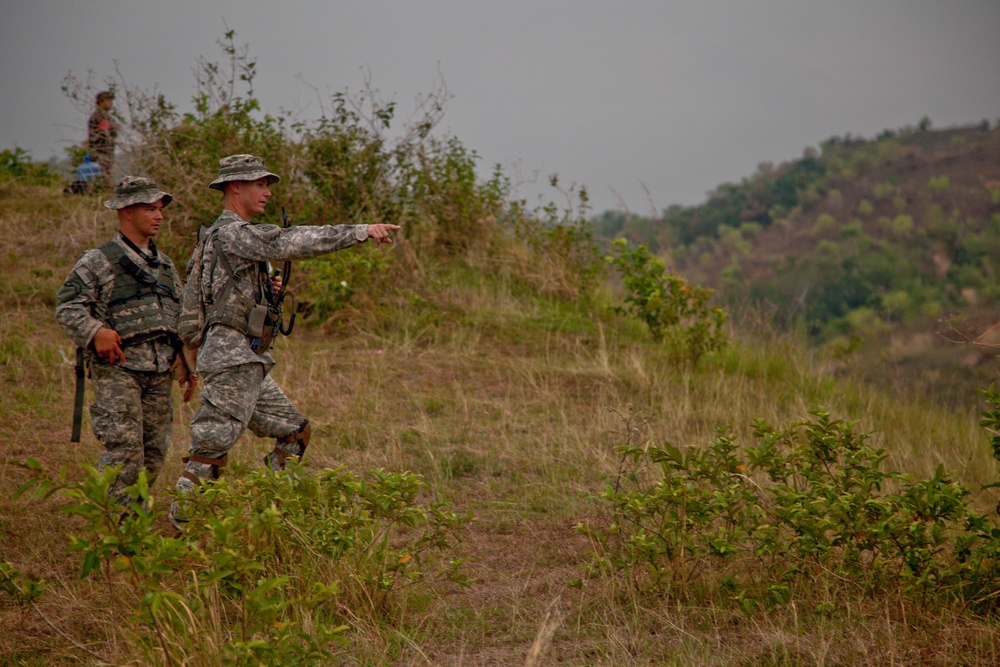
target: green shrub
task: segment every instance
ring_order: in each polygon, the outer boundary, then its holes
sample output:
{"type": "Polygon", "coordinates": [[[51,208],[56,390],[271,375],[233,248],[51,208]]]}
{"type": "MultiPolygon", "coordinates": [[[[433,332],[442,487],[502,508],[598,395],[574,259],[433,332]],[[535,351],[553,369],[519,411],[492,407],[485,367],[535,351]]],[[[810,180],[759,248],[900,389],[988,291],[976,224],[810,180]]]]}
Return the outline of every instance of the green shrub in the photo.
{"type": "Polygon", "coordinates": [[[828,213],[822,213],[817,218],[815,226],[815,230],[820,233],[835,230],[838,224],[836,218],[828,213]]]}
{"type": "Polygon", "coordinates": [[[333,109],[330,115],[321,117],[314,126],[303,129],[302,144],[305,160],[303,174],[313,194],[308,200],[302,214],[311,221],[330,224],[366,224],[382,222],[398,223],[401,213],[398,206],[392,206],[393,173],[387,143],[380,132],[389,129],[396,108],[391,104],[382,105],[371,99],[373,115],[378,119],[376,126],[366,125],[359,111],[355,110],[346,94],[337,92],[333,97],[333,109]]]}
{"type": "Polygon", "coordinates": [[[455,138],[444,140],[432,140],[418,157],[418,161],[407,175],[415,213],[412,234],[418,247],[426,250],[443,249],[449,254],[467,249],[471,244],[482,242],[482,222],[499,214],[503,202],[494,188],[481,189],[477,183],[475,162],[479,157],[455,138]]]}
{"type": "Polygon", "coordinates": [[[736,256],[744,256],[749,254],[751,247],[750,241],[737,229],[726,225],[721,225],[718,230],[719,240],[720,244],[725,251],[736,256]]]}
{"type": "Polygon", "coordinates": [[[852,218],[851,220],[840,228],[839,232],[841,239],[861,238],[864,236],[863,231],[863,222],[857,218],[852,218]]]}
{"type": "Polygon", "coordinates": [[[654,340],[667,342],[684,361],[694,367],[703,355],[722,348],[726,341],[724,326],[727,316],[725,310],[710,305],[711,289],[691,286],[682,277],[666,272],[664,262],[650,254],[645,245],[629,248],[626,240],[618,239],[612,244],[613,254],[605,257],[606,263],[618,270],[626,290],[625,305],[617,309],[621,312],[628,312],[645,322],[654,340]]]}
{"type": "MultiPolygon", "coordinates": [[[[739,449],[734,436],[720,429],[709,446],[681,449],[667,442],[658,445],[641,441],[642,423],[633,415],[623,416],[625,442],[615,447],[620,465],[596,500],[603,518],[577,527],[591,537],[595,552],[586,572],[619,580],[646,592],[687,593],[717,582],[718,573],[759,604],[787,602],[787,596],[774,597],[774,587],[819,580],[868,594],[895,592],[922,599],[956,595],[989,608],[1000,594],[1000,528],[968,507],[968,489],[950,479],[941,466],[931,479],[919,480],[880,468],[886,454],[871,444],[869,434],[857,432],[853,423],[835,419],[819,407],[808,418],[776,429],[759,420],[753,425],[756,444],[739,449]]],[[[1000,398],[991,389],[987,395],[994,409],[984,415],[983,424],[995,434],[1000,422],[1000,398]]],[[[1000,459],[1000,438],[993,437],[994,449],[1000,459]]]]}
{"type": "MultiPolygon", "coordinates": [[[[511,218],[518,221],[512,228],[516,237],[525,240],[537,259],[543,262],[547,268],[546,290],[572,299],[589,296],[600,280],[605,276],[605,265],[594,239],[592,226],[582,214],[578,215],[573,208],[558,209],[553,203],[535,210],[531,215],[520,215],[516,208],[511,218]]],[[[581,212],[585,212],[588,206],[587,191],[583,189],[579,192],[581,212]]]]}
{"type": "Polygon", "coordinates": [[[896,319],[906,316],[910,312],[915,300],[911,293],[905,290],[894,290],[881,296],[881,307],[896,319]]]}
{"type": "Polygon", "coordinates": [[[896,235],[903,238],[907,238],[911,236],[914,228],[914,221],[911,215],[905,214],[900,214],[893,219],[890,226],[891,231],[896,235]]]}
{"type": "Polygon", "coordinates": [[[846,316],[847,322],[851,331],[864,337],[884,334],[888,332],[888,325],[883,321],[874,308],[867,306],[863,306],[852,310],[846,316]]]}
{"type": "MultiPolygon", "coordinates": [[[[392,620],[392,595],[400,586],[443,578],[464,584],[458,559],[432,560],[434,552],[448,553],[457,530],[472,517],[450,513],[442,503],[420,508],[414,500],[424,485],[417,475],[372,470],[362,477],[339,468],[311,474],[295,465],[278,475],[262,470],[222,478],[191,497],[181,497],[190,520],[182,537],[166,537],[154,528],[145,473],[129,491],[136,499],[126,510],[109,499],[107,491],[118,471],[110,467],[99,473],[90,468],[82,481],[70,483],[51,477],[32,459],[24,463],[34,476],[17,491],[18,496],[33,489],[36,500],[60,492],[71,501],[64,510],[85,520],[83,532],[69,536],[69,547],[82,555],[82,578],[104,570],[104,577],[133,607],[135,624],[124,630],[142,664],[186,664],[191,661],[240,665],[329,664],[338,645],[345,643],[354,620],[392,620]]],[[[15,574],[4,572],[5,581],[16,582],[15,574]]]]}
{"type": "Polygon", "coordinates": [[[369,294],[382,292],[391,281],[395,255],[381,251],[378,247],[367,246],[348,252],[334,253],[296,263],[302,270],[301,283],[296,279],[295,291],[298,299],[297,308],[305,314],[309,322],[325,322],[351,304],[358,289],[369,294]]]}
{"type": "Polygon", "coordinates": [[[48,164],[35,162],[32,158],[30,153],[20,148],[0,151],[0,188],[15,182],[28,185],[41,185],[50,186],[61,182],[60,176],[52,171],[48,164]]]}
{"type": "Polygon", "coordinates": [[[750,222],[745,222],[740,225],[739,230],[740,234],[745,238],[751,240],[759,236],[764,227],[758,222],[748,221],[750,222]]]}
{"type": "Polygon", "coordinates": [[[895,187],[890,183],[881,183],[875,185],[872,191],[874,197],[878,200],[882,200],[887,198],[895,193],[895,187]]]}
{"type": "Polygon", "coordinates": [[[949,177],[941,175],[943,176],[932,176],[929,180],[927,186],[932,192],[938,193],[947,190],[950,184],[949,177]]]}

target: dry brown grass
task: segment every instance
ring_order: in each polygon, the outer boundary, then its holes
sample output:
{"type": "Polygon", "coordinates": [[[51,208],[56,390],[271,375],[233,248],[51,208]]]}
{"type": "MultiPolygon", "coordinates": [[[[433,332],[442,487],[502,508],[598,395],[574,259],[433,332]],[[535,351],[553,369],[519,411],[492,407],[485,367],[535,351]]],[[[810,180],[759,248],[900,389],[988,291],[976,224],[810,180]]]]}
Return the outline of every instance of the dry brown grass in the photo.
{"type": "MultiPolygon", "coordinates": [[[[997,621],[968,616],[958,606],[930,609],[896,599],[856,599],[846,590],[796,590],[791,605],[767,611],[740,612],[718,594],[705,593],[689,602],[644,598],[596,581],[577,591],[566,583],[579,575],[590,545],[572,527],[595,509],[585,500],[614,468],[621,413],[633,409],[646,418],[651,436],[685,446],[706,443],[714,426],[727,423],[749,443],[749,421],[757,415],[777,423],[803,417],[811,403],[823,403],[838,416],[861,419],[890,453],[890,466],[926,476],[941,462],[974,485],[998,478],[973,410],[960,414],[900,402],[873,389],[834,379],[810,353],[774,335],[759,336],[693,374],[679,371],[630,324],[604,312],[579,315],[541,299],[513,296],[505,281],[484,274],[478,279],[443,284],[433,299],[450,314],[429,325],[400,312],[394,326],[334,336],[304,327],[277,345],[275,378],[315,425],[308,466],[407,469],[424,474],[430,497],[476,513],[477,520],[456,550],[475,582],[469,589],[414,589],[401,597],[394,623],[358,625],[346,664],[447,665],[904,665],[1000,665],[997,621]],[[821,602],[831,602],[836,614],[815,613],[821,602]]],[[[53,295],[77,253],[110,237],[114,222],[95,199],[64,199],[48,191],[18,192],[18,198],[0,199],[0,289],[6,304],[0,328],[0,367],[8,392],[0,411],[0,559],[49,582],[40,608],[60,629],[119,664],[130,663],[127,613],[99,576],[80,581],[78,557],[65,551],[65,535],[74,525],[57,511],[61,501],[10,500],[24,473],[9,462],[32,456],[53,470],[65,465],[71,478],[96,460],[100,449],[85,423],[83,443],[68,444],[74,372],[62,359],[73,350],[52,319],[53,295]]],[[[0,666],[93,664],[31,611],[0,600],[0,666]]],[[[192,407],[177,405],[172,455],[154,493],[162,494],[178,475],[192,407]]],[[[255,466],[268,443],[246,435],[233,452],[233,459],[255,466]]]]}

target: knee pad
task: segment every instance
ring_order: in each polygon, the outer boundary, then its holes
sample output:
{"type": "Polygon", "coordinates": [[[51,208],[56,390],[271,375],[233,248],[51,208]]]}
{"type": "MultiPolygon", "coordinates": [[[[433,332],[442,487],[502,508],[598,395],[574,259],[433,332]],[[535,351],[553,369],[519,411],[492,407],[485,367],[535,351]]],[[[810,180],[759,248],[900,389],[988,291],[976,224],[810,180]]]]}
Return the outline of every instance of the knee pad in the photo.
{"type": "Polygon", "coordinates": [[[265,464],[273,470],[284,470],[286,460],[290,457],[302,458],[311,438],[311,426],[308,420],[303,420],[296,432],[276,439],[274,450],[265,456],[265,464]]]}
{"type": "MultiPolygon", "coordinates": [[[[195,455],[190,455],[181,459],[186,465],[192,462],[210,466],[210,470],[209,479],[216,480],[220,477],[222,468],[226,466],[229,454],[225,454],[221,457],[216,459],[195,455]]],[[[197,486],[201,486],[201,478],[189,471],[185,468],[181,476],[190,480],[197,486]]]]}

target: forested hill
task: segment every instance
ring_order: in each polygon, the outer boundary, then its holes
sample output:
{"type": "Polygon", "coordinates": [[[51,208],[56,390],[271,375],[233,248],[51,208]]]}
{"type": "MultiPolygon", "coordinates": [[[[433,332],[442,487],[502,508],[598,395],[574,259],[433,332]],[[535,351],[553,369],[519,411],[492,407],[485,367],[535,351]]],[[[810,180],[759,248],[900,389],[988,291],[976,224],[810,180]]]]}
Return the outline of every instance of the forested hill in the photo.
{"type": "MultiPolygon", "coordinates": [[[[884,132],[874,139],[835,136],[804,152],[803,157],[779,165],[761,164],[757,172],[736,184],[722,184],[700,206],[668,208],[659,220],[608,212],[593,220],[598,237],[623,237],[648,246],[688,280],[713,287],[729,306],[759,306],[774,314],[780,324],[797,327],[816,340],[846,347],[867,339],[910,348],[919,335],[944,344],[941,334],[951,328],[941,320],[957,315],[952,324],[963,333],[976,335],[1000,319],[1000,129],[983,122],[979,126],[936,130],[925,119],[918,127],[884,132]]],[[[953,362],[968,366],[974,363],[967,345],[953,362]]]]}

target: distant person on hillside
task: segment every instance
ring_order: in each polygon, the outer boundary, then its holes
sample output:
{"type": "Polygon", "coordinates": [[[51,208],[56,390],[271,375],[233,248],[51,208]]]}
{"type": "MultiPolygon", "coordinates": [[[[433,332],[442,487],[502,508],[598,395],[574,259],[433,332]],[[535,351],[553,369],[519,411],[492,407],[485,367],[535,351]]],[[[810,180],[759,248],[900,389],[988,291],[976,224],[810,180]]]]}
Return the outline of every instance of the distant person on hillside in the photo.
{"type": "MultiPolygon", "coordinates": [[[[268,352],[275,334],[275,303],[281,286],[268,276],[268,262],[312,258],[374,239],[376,243],[391,243],[390,232],[400,227],[390,224],[277,227],[269,224],[254,225],[250,219],[264,212],[270,193],[269,187],[281,179],[266,169],[261,158],[244,154],[226,157],[219,162],[219,177],[208,186],[224,194],[224,210],[211,227],[203,231],[187,268],[188,281],[183,298],[180,332],[185,343],[198,349],[197,372],[204,376],[201,402],[190,423],[191,442],[186,464],[175,488],[188,494],[205,481],[218,478],[229,451],[247,428],[257,436],[276,439],[274,449],[265,456],[265,463],[273,470],[282,470],[288,457],[302,457],[310,440],[310,425],[269,374],[275,362],[268,352]]],[[[186,522],[177,501],[170,507],[170,522],[180,531],[186,522]]]]}
{"type": "Polygon", "coordinates": [[[100,91],[96,97],[96,108],[89,118],[88,125],[88,151],[92,159],[100,166],[106,186],[111,188],[113,182],[113,173],[115,144],[118,132],[118,125],[110,113],[113,106],[114,96],[111,91],[100,91]]]}
{"type": "Polygon", "coordinates": [[[92,431],[104,448],[97,465],[101,469],[112,465],[122,467],[108,494],[122,505],[132,501],[123,490],[137,481],[140,470],[145,469],[151,486],[161,469],[168,449],[172,418],[172,378],[185,386],[184,401],[190,401],[198,377],[186,367],[177,330],[182,283],[170,258],[157,250],[153,240],[159,230],[164,208],[173,196],[160,190],[155,182],[147,178],[126,176],[116,185],[115,196],[103,205],[116,211],[121,230],[110,242],[82,253],[57,295],[56,319],[73,342],[85,351],[96,401],[90,407],[92,431]]]}

